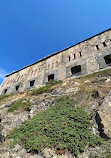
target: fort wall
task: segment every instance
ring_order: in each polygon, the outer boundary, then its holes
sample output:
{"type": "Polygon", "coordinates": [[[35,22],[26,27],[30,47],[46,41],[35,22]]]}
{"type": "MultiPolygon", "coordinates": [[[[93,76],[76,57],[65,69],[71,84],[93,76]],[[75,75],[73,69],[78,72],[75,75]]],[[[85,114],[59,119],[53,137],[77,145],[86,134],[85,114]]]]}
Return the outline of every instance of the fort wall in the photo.
{"type": "Polygon", "coordinates": [[[0,88],[0,93],[1,95],[6,94],[23,91],[28,89],[31,88],[37,88],[42,86],[51,79],[59,80],[63,80],[67,78],[74,77],[80,75],[92,73],[101,69],[107,67],[111,66],[111,29],[109,29],[99,34],[68,48],[65,49],[61,51],[50,55],[36,62],[31,65],[25,67],[20,70],[11,73],[6,76],[0,88]]]}

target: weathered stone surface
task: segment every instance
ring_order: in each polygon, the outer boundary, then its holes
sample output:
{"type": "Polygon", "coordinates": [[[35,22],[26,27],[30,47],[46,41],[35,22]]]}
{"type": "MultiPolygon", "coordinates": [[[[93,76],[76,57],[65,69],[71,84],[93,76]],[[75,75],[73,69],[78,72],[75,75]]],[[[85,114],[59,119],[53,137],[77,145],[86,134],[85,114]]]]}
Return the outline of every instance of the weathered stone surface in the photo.
{"type": "Polygon", "coordinates": [[[91,81],[89,80],[85,80],[84,83],[89,83],[91,81]]]}
{"type": "Polygon", "coordinates": [[[65,93],[68,94],[69,94],[73,92],[74,94],[80,89],[77,87],[73,87],[75,88],[70,88],[66,89],[65,93]]]}
{"type": "Polygon", "coordinates": [[[99,98],[99,92],[96,90],[94,90],[91,95],[92,97],[96,99],[97,98],[99,98]]]}
{"type": "Polygon", "coordinates": [[[28,112],[27,111],[19,112],[17,114],[17,111],[14,115],[14,113],[10,113],[6,110],[8,110],[8,108],[6,108],[1,111],[0,112],[1,118],[1,122],[4,127],[2,131],[2,135],[5,136],[6,136],[9,131],[14,127],[19,127],[24,121],[28,119],[28,112]]]}
{"type": "Polygon", "coordinates": [[[104,127],[104,131],[107,136],[111,138],[111,95],[109,96],[108,96],[104,99],[103,103],[100,108],[98,112],[101,119],[101,123],[102,123],[104,127]]]}
{"type": "Polygon", "coordinates": [[[57,154],[56,153],[54,149],[49,148],[45,148],[42,152],[43,157],[46,158],[75,158],[75,157],[71,155],[67,150],[66,153],[61,155],[57,154]]]}
{"type": "Polygon", "coordinates": [[[31,109],[29,113],[29,117],[32,118],[39,112],[48,108],[50,106],[46,103],[42,102],[40,103],[36,104],[38,105],[33,105],[29,108],[31,109]]]}
{"type": "Polygon", "coordinates": [[[9,142],[7,141],[2,144],[2,149],[0,145],[0,158],[44,158],[44,157],[40,155],[27,153],[27,152],[22,146],[17,144],[16,146],[11,149],[9,145],[10,143],[10,139],[9,142]]]}
{"type": "Polygon", "coordinates": [[[107,83],[111,81],[111,79],[109,77],[105,82],[107,83]]]}
{"type": "Polygon", "coordinates": [[[2,134],[3,126],[0,122],[0,142],[2,142],[3,138],[2,134]]]}
{"type": "Polygon", "coordinates": [[[86,148],[83,154],[82,154],[77,158],[100,158],[98,157],[102,158],[105,158],[104,150],[99,147],[92,148],[86,147],[86,148]]]}

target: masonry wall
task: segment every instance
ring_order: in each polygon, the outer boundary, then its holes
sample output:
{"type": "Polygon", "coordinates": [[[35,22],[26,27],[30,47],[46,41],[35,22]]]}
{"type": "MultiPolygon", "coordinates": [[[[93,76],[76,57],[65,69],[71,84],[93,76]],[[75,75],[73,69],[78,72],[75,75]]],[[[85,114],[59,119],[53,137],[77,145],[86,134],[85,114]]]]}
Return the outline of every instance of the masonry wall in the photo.
{"type": "Polygon", "coordinates": [[[6,77],[5,78],[0,88],[0,94],[8,94],[12,92],[24,91],[30,88],[37,88],[44,85],[48,80],[51,75],[52,78],[51,74],[53,74],[55,80],[62,80],[67,78],[74,77],[88,73],[92,73],[106,67],[110,66],[111,42],[111,30],[108,30],[96,36],[64,50],[55,54],[45,58],[40,61],[39,61],[32,65],[22,69],[22,70],[15,72],[11,74],[6,77]],[[105,57],[107,58],[105,60],[104,56],[105,57]],[[30,83],[31,84],[33,85],[31,87],[30,83]],[[33,83],[34,80],[34,85],[33,83]],[[18,90],[17,88],[18,85],[18,90]]]}

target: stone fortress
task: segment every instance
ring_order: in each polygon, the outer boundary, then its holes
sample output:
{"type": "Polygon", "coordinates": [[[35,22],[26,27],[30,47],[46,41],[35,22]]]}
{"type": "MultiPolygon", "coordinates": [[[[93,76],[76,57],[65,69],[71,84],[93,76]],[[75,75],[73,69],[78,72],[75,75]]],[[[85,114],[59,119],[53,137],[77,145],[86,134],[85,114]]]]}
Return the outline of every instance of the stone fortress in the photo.
{"type": "Polygon", "coordinates": [[[47,82],[52,79],[57,80],[62,80],[76,76],[86,74],[92,73],[100,70],[101,69],[111,66],[111,29],[109,29],[96,35],[79,43],[67,48],[63,50],[52,54],[38,61],[19,70],[13,72],[7,75],[1,85],[0,90],[0,95],[18,92],[21,92],[30,88],[38,88],[42,86],[47,82]]]}

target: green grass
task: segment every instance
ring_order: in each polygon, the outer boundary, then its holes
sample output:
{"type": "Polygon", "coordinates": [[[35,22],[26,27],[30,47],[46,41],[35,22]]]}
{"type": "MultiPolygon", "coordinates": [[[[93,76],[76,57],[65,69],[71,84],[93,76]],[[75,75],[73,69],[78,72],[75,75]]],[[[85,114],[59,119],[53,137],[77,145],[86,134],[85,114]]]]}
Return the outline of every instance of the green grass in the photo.
{"type": "Polygon", "coordinates": [[[47,82],[46,85],[51,85],[51,86],[62,83],[62,81],[60,80],[51,80],[47,82]]]}
{"type": "Polygon", "coordinates": [[[43,94],[41,93],[49,92],[51,88],[51,85],[47,85],[42,87],[41,87],[35,90],[32,90],[31,94],[34,95],[43,94]]]}
{"type": "Polygon", "coordinates": [[[6,98],[11,96],[15,94],[13,93],[8,94],[10,95],[0,95],[0,101],[5,99],[6,98]]]}
{"type": "Polygon", "coordinates": [[[24,110],[28,110],[29,108],[32,104],[33,103],[29,100],[27,99],[21,99],[19,100],[14,103],[13,104],[10,108],[9,106],[8,112],[14,112],[14,111],[19,109],[24,110]]]}
{"type": "Polygon", "coordinates": [[[89,130],[90,124],[90,119],[86,111],[81,107],[75,107],[75,104],[73,100],[70,100],[70,98],[65,96],[58,99],[58,101],[55,105],[48,109],[38,114],[34,117],[30,119],[19,128],[15,128],[8,134],[8,138],[14,138],[14,140],[13,145],[17,143],[23,144],[27,151],[33,152],[36,151],[40,152],[44,147],[51,147],[53,146],[56,150],[60,150],[64,149],[65,150],[69,150],[73,155],[77,155],[84,151],[84,148],[88,145],[93,146],[101,144],[101,138],[98,136],[92,135],[89,130]]]}
{"type": "Polygon", "coordinates": [[[100,76],[104,76],[111,75],[111,69],[107,69],[100,71],[92,73],[93,74],[89,74],[83,77],[84,78],[92,78],[100,76]]]}
{"type": "Polygon", "coordinates": [[[8,95],[1,95],[0,98],[0,100],[4,100],[7,96],[8,95]]]}
{"type": "Polygon", "coordinates": [[[58,80],[60,81],[53,80],[51,80],[47,82],[46,85],[35,90],[32,90],[31,94],[34,95],[43,94],[41,93],[50,92],[51,91],[51,87],[54,85],[62,83],[62,81],[58,80]]]}
{"type": "Polygon", "coordinates": [[[105,149],[106,158],[111,158],[111,149],[107,146],[105,149]]]}

